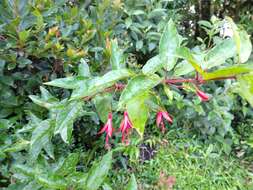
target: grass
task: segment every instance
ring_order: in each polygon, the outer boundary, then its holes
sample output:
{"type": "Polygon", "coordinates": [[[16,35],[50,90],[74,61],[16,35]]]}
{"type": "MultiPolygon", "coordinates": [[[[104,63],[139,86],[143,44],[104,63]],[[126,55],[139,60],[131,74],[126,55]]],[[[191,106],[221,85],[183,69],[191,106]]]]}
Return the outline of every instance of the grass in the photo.
{"type": "Polygon", "coordinates": [[[170,131],[164,138],[162,142],[168,141],[168,143],[160,143],[159,147],[157,147],[155,155],[152,159],[144,161],[141,165],[140,162],[135,161],[130,164],[131,167],[126,170],[121,167],[116,168],[110,179],[114,179],[111,183],[117,185],[113,185],[113,189],[124,189],[124,185],[127,183],[130,173],[134,173],[137,179],[139,188],[144,190],[161,189],[161,186],[158,186],[160,173],[163,172],[168,176],[174,176],[176,179],[173,189],[184,190],[253,190],[252,178],[253,174],[248,171],[240,162],[238,159],[224,154],[216,144],[206,144],[192,137],[188,137],[181,135],[179,139],[176,131],[170,131]]]}

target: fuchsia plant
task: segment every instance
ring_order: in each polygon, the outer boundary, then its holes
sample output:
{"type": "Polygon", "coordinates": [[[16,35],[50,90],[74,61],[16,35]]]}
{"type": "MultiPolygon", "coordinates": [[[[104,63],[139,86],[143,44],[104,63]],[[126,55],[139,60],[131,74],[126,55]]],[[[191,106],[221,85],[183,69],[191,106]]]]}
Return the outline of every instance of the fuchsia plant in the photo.
{"type": "MultiPolygon", "coordinates": [[[[247,61],[250,55],[252,47],[248,34],[244,31],[239,30],[232,21],[228,20],[234,28],[235,35],[231,39],[223,40],[220,44],[216,44],[213,48],[197,53],[186,47],[182,42],[182,37],[178,33],[174,23],[171,19],[166,25],[159,43],[159,53],[147,61],[142,68],[135,71],[132,67],[128,68],[124,59],[123,52],[119,47],[116,40],[112,40],[108,45],[110,52],[109,59],[111,70],[101,75],[92,76],[88,68],[88,73],[80,73],[80,75],[51,81],[45,84],[63,88],[72,89],[71,97],[67,103],[67,111],[63,110],[57,115],[59,116],[70,113],[71,117],[57,117],[57,125],[54,134],[60,134],[66,143],[70,140],[71,135],[65,133],[71,133],[73,130],[65,130],[70,128],[68,124],[74,122],[83,106],[85,101],[89,101],[94,98],[95,107],[102,121],[106,120],[106,114],[109,112],[107,119],[104,126],[97,134],[106,133],[105,143],[107,148],[109,145],[109,139],[113,136],[112,117],[112,109],[119,111],[124,111],[123,119],[118,130],[122,133],[122,143],[128,144],[128,137],[133,127],[142,138],[146,124],[151,110],[158,110],[156,117],[156,124],[164,134],[165,126],[164,120],[171,124],[173,121],[172,117],[165,109],[158,97],[160,92],[155,89],[161,84],[170,86],[172,97],[174,88],[182,89],[190,92],[194,92],[199,99],[203,102],[210,100],[210,96],[200,89],[200,87],[210,81],[219,80],[232,79],[235,87],[235,93],[239,93],[243,97],[247,99],[252,106],[253,104],[252,95],[253,77],[253,65],[251,61],[247,61]],[[224,53],[223,48],[231,45],[232,54],[227,57],[221,59],[224,53]],[[235,63],[226,67],[218,67],[225,63],[227,59],[233,59],[235,63]],[[114,94],[120,91],[120,96],[118,100],[114,94]],[[186,78],[191,74],[195,72],[195,77],[186,78]],[[109,105],[118,105],[113,108],[109,105]],[[199,59],[198,54],[203,58],[199,59]],[[189,63],[190,67],[185,66],[189,63]],[[154,105],[152,109],[151,105],[154,105]],[[67,121],[63,120],[67,118],[67,121]]],[[[52,102],[40,103],[44,101],[34,96],[30,96],[33,101],[43,106],[50,108],[55,106],[52,102]]],[[[83,59],[80,71],[87,70],[88,64],[83,59]]]]}

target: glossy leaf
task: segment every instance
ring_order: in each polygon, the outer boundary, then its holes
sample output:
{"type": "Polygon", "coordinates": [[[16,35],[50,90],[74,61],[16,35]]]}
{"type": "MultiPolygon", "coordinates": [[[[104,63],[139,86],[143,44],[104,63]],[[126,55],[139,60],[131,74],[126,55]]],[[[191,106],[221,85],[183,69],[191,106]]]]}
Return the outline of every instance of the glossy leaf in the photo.
{"type": "Polygon", "coordinates": [[[117,40],[112,40],[111,45],[111,52],[110,63],[113,70],[121,69],[125,67],[124,62],[123,53],[122,51],[118,46],[117,40]]]}
{"type": "Polygon", "coordinates": [[[149,116],[149,108],[147,104],[146,105],[146,101],[149,97],[148,93],[145,93],[145,94],[138,96],[127,102],[126,107],[127,110],[131,121],[133,125],[133,129],[134,127],[142,138],[144,131],[146,122],[149,116]]]}
{"type": "Polygon", "coordinates": [[[79,87],[74,90],[71,96],[71,99],[79,99],[87,96],[91,96],[94,95],[99,92],[104,90],[104,89],[109,87],[119,80],[132,76],[133,74],[132,72],[126,69],[117,69],[119,70],[114,70],[110,71],[103,76],[102,77],[98,77],[88,80],[87,83],[79,85],[79,87]]]}
{"type": "Polygon", "coordinates": [[[152,74],[159,70],[160,69],[164,66],[163,62],[161,60],[159,55],[157,55],[153,57],[147,61],[147,62],[142,69],[142,72],[147,75],[148,74],[152,74]]]}
{"type": "Polygon", "coordinates": [[[35,173],[36,173],[34,169],[35,168],[32,168],[26,165],[18,164],[14,164],[16,165],[13,165],[14,172],[15,171],[18,173],[20,173],[26,176],[33,177],[34,177],[35,173]]]}
{"type": "Polygon", "coordinates": [[[236,46],[233,40],[229,38],[224,40],[220,43],[207,52],[205,59],[204,69],[210,69],[210,68],[224,64],[227,59],[230,58],[234,57],[236,54],[236,46]]]}
{"type": "Polygon", "coordinates": [[[179,47],[180,43],[180,38],[175,25],[173,21],[171,20],[170,20],[165,27],[159,43],[159,50],[160,58],[161,58],[164,65],[166,65],[166,70],[168,71],[172,69],[176,63],[177,59],[176,54],[177,48],[179,47]]]}
{"type": "Polygon", "coordinates": [[[17,152],[25,149],[29,147],[30,142],[23,139],[22,139],[17,142],[13,144],[12,145],[11,147],[4,149],[4,152],[17,152]]]}
{"type": "Polygon", "coordinates": [[[217,70],[213,72],[205,73],[203,76],[204,80],[211,80],[213,79],[226,77],[235,76],[241,74],[249,73],[249,72],[253,71],[253,63],[249,64],[242,64],[230,66],[222,69],[217,70]]]}
{"type": "Polygon", "coordinates": [[[236,49],[239,59],[240,61],[241,59],[241,50],[240,52],[241,46],[241,41],[239,33],[239,29],[238,28],[231,18],[230,17],[226,17],[226,19],[229,23],[233,32],[233,34],[232,38],[234,41],[236,45],[236,49]]]}
{"type": "Polygon", "coordinates": [[[240,94],[240,96],[241,96],[247,100],[252,107],[253,107],[253,73],[248,73],[250,74],[241,75],[237,77],[238,83],[238,84],[234,90],[236,92],[240,94]]]}
{"type": "Polygon", "coordinates": [[[69,143],[71,136],[73,128],[73,124],[75,120],[79,115],[79,113],[82,109],[83,102],[76,101],[72,101],[68,103],[65,108],[60,110],[57,114],[56,119],[56,124],[54,132],[54,134],[60,134],[64,142],[69,143]]]}
{"type": "Polygon", "coordinates": [[[70,76],[72,77],[62,78],[55,79],[49,82],[43,83],[46,85],[48,85],[62,88],[69,89],[74,89],[79,87],[84,83],[86,82],[86,78],[82,76],[70,76]]]}
{"type": "Polygon", "coordinates": [[[118,107],[120,109],[122,109],[128,101],[132,100],[133,98],[141,95],[145,93],[157,85],[162,81],[162,79],[156,75],[152,75],[148,76],[144,75],[138,75],[130,80],[125,88],[122,93],[119,100],[118,107]]]}
{"type": "Polygon", "coordinates": [[[84,189],[91,190],[96,190],[101,186],[109,171],[111,167],[112,161],[112,152],[108,152],[105,156],[103,156],[102,160],[97,164],[93,165],[89,172],[88,177],[86,183],[86,188],[84,189]]]}
{"type": "Polygon", "coordinates": [[[84,77],[91,77],[91,75],[90,71],[89,66],[86,61],[82,58],[80,61],[80,63],[78,67],[78,75],[84,77]]]}
{"type": "Polygon", "coordinates": [[[50,120],[44,120],[38,125],[32,133],[32,135],[30,143],[30,155],[32,160],[36,160],[43,147],[50,141],[52,134],[52,128],[50,122],[50,120]]]}
{"type": "Polygon", "coordinates": [[[250,38],[250,37],[247,33],[247,32],[243,30],[239,32],[241,44],[240,49],[240,63],[245,63],[249,58],[251,54],[252,50],[252,44],[250,38]]]}
{"type": "Polygon", "coordinates": [[[203,74],[204,72],[197,60],[196,60],[189,49],[185,47],[180,47],[182,48],[178,49],[177,54],[179,57],[184,59],[187,60],[188,64],[189,62],[195,70],[200,73],[203,74]]]}
{"type": "Polygon", "coordinates": [[[57,100],[54,96],[52,96],[48,90],[41,86],[40,87],[41,97],[42,99],[47,101],[51,99],[52,101],[52,99],[57,100]]]}
{"type": "Polygon", "coordinates": [[[40,106],[45,108],[50,109],[57,106],[58,105],[58,101],[54,100],[56,99],[50,100],[43,100],[43,99],[39,97],[34,95],[30,95],[29,98],[36,104],[40,106]]]}

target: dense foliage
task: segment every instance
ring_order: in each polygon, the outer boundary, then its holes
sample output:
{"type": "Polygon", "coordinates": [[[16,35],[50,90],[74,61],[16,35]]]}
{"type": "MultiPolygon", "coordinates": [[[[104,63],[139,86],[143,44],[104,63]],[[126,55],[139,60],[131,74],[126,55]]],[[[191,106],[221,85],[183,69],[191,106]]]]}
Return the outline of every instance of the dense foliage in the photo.
{"type": "MultiPolygon", "coordinates": [[[[252,122],[253,118],[253,77],[252,46],[249,34],[252,32],[252,21],[251,8],[244,0],[241,5],[242,15],[229,15],[234,9],[222,9],[228,5],[218,1],[213,2],[213,16],[208,20],[203,20],[195,11],[204,12],[206,7],[198,6],[197,2],[184,0],[176,1],[126,1],[114,0],[92,1],[42,0],[2,0],[0,4],[0,163],[0,186],[6,189],[85,189],[89,190],[104,189],[137,189],[137,182],[140,189],[171,189],[175,182],[174,176],[167,178],[164,170],[171,171],[178,181],[174,187],[178,189],[196,189],[199,185],[205,189],[211,186],[215,189],[252,189],[252,172],[243,167],[252,168],[253,152],[252,122]],[[183,176],[191,176],[192,170],[196,175],[185,180],[183,176]],[[237,160],[242,159],[243,166],[237,160]],[[204,175],[200,174],[205,167],[204,175]],[[219,163],[216,168],[215,162],[219,163]]],[[[231,0],[230,5],[234,6],[231,0]]]]}

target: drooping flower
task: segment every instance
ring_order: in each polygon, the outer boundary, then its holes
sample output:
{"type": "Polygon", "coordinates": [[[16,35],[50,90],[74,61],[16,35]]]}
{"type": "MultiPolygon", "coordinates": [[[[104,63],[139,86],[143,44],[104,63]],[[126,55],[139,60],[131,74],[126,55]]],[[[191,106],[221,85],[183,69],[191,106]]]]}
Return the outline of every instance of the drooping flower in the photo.
{"type": "Polygon", "coordinates": [[[173,119],[172,118],[167,111],[165,111],[161,110],[163,111],[158,111],[157,115],[156,116],[156,123],[157,127],[161,128],[161,131],[164,132],[165,132],[165,125],[163,119],[163,118],[169,122],[171,124],[173,123],[173,119]]]}
{"type": "Polygon", "coordinates": [[[198,89],[197,88],[196,93],[200,98],[202,102],[203,101],[204,102],[209,100],[209,96],[202,91],[198,89]]]}
{"type": "Polygon", "coordinates": [[[122,135],[122,143],[124,143],[128,144],[128,140],[125,138],[128,136],[129,132],[133,126],[132,123],[129,118],[127,111],[125,111],[124,114],[123,120],[121,122],[119,130],[121,131],[122,135]]]}
{"type": "Polygon", "coordinates": [[[102,134],[104,131],[106,134],[106,147],[107,147],[111,146],[109,144],[109,138],[113,137],[112,136],[113,130],[114,130],[112,124],[112,114],[111,111],[108,115],[108,119],[106,123],[103,127],[98,133],[98,134],[102,134]]]}

